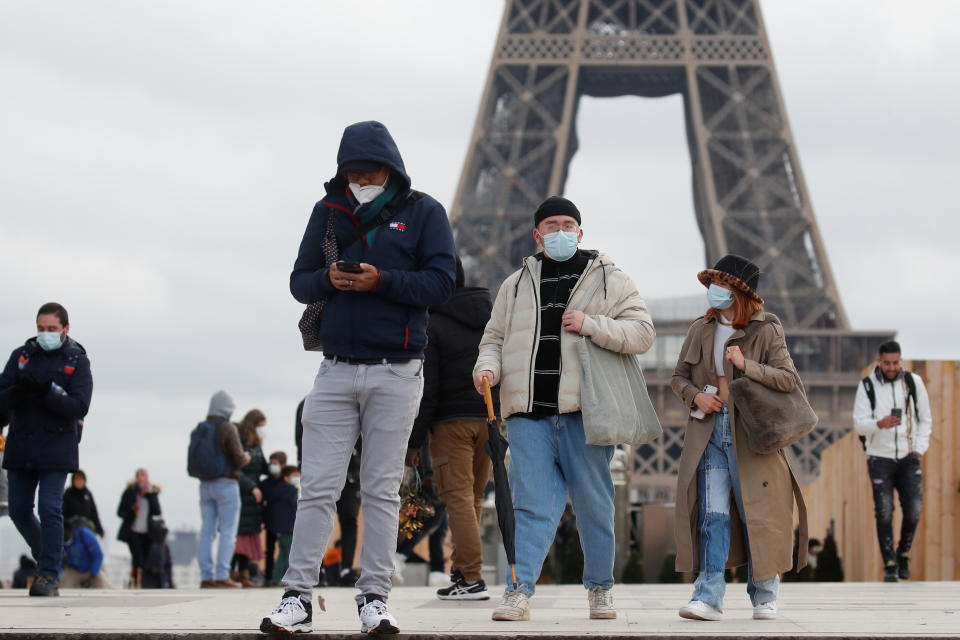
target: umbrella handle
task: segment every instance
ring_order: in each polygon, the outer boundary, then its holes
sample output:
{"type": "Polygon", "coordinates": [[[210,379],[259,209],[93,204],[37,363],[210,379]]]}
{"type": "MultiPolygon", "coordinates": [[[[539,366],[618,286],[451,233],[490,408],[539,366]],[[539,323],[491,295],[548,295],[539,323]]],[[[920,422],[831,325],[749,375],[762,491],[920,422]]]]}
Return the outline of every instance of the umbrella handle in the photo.
{"type": "Polygon", "coordinates": [[[487,417],[488,421],[495,421],[496,417],[493,406],[493,402],[489,379],[483,376],[482,382],[483,396],[487,411],[487,417]]]}

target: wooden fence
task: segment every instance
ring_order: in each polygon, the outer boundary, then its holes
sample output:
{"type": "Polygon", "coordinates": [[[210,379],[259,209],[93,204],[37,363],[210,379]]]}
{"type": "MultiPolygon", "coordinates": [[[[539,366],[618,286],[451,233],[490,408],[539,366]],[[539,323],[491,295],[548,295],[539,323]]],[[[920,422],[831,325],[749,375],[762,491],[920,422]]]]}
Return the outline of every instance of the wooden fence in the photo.
{"type": "MultiPolygon", "coordinates": [[[[960,361],[913,361],[908,367],[923,378],[929,393],[933,420],[933,430],[930,447],[923,459],[923,503],[921,521],[911,553],[911,565],[914,580],[960,580],[960,392],[960,361]]],[[[876,581],[882,578],[882,564],[876,535],[872,491],[867,472],[865,455],[856,433],[852,431],[823,452],[819,477],[815,482],[803,488],[809,514],[810,535],[822,540],[832,522],[846,581],[876,581]]],[[[900,510],[898,502],[894,524],[895,541],[899,539],[900,510]]]]}

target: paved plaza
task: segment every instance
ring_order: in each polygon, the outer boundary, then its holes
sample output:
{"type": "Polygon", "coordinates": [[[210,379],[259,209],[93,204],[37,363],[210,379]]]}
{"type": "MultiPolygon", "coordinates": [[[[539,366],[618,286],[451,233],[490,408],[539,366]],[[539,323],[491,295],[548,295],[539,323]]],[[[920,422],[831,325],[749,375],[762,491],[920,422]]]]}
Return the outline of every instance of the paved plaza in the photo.
{"type": "MultiPolygon", "coordinates": [[[[492,622],[489,617],[496,599],[484,602],[441,602],[433,597],[434,590],[426,587],[395,588],[389,602],[397,615],[403,638],[455,638],[459,640],[526,636],[548,638],[606,637],[673,638],[745,637],[756,638],[960,638],[960,582],[921,582],[897,584],[869,583],[785,583],[782,588],[778,621],[753,621],[744,585],[729,585],[724,620],[717,622],[696,622],[679,618],[676,611],[690,595],[690,585],[616,585],[614,593],[619,616],[616,620],[588,620],[585,590],[573,585],[540,587],[533,601],[532,621],[517,623],[492,622]]],[[[176,590],[164,591],[97,591],[63,590],[60,598],[29,598],[24,591],[0,590],[0,634],[5,638],[69,638],[75,640],[98,638],[188,638],[265,638],[257,630],[261,617],[278,602],[279,589],[223,590],[176,590]]],[[[353,589],[323,589],[327,612],[320,612],[314,604],[314,633],[329,638],[359,637],[353,589]]]]}

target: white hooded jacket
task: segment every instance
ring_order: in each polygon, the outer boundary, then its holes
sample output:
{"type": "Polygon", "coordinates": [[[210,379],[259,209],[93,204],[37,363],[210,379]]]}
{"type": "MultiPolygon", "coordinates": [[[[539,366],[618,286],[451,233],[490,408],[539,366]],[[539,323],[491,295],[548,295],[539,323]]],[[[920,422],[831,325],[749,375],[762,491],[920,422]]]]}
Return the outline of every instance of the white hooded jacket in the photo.
{"type": "Polygon", "coordinates": [[[853,414],[854,427],[858,433],[866,438],[866,454],[899,460],[911,453],[925,454],[929,446],[932,429],[932,418],[927,390],[921,376],[905,371],[893,381],[888,381],[883,374],[875,370],[870,376],[874,386],[876,401],[876,409],[872,409],[862,380],[858,386],[853,414]],[[882,429],[876,425],[879,420],[890,415],[893,408],[902,408],[901,424],[892,428],[882,429]],[[908,405],[908,388],[903,376],[911,375],[916,386],[918,417],[911,400],[908,405]]]}

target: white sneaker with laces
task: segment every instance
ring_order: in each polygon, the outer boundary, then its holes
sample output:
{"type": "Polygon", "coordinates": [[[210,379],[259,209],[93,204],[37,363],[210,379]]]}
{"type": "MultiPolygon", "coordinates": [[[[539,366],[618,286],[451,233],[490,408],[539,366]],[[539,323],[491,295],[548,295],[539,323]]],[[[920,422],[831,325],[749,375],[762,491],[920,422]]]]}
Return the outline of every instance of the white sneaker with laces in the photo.
{"type": "Polygon", "coordinates": [[[588,590],[589,616],[592,619],[617,619],[617,612],[613,605],[612,594],[612,590],[599,587],[595,587],[588,590]]]}
{"type": "Polygon", "coordinates": [[[753,620],[775,620],[777,617],[777,604],[775,600],[771,602],[765,603],[754,606],[753,611],[753,620]]]}
{"type": "Polygon", "coordinates": [[[432,587],[440,587],[450,585],[448,574],[444,573],[445,572],[431,571],[428,577],[428,585],[432,587]]]}
{"type": "Polygon", "coordinates": [[[368,601],[360,608],[359,615],[361,623],[361,633],[380,634],[396,634],[400,632],[396,621],[388,611],[386,603],[380,600],[373,599],[368,601]]]}
{"type": "Polygon", "coordinates": [[[261,632],[271,634],[279,632],[294,633],[308,633],[312,631],[312,606],[310,602],[303,600],[296,591],[286,591],[283,596],[280,603],[272,612],[262,619],[260,627],[261,632]]]}
{"type": "Polygon", "coordinates": [[[525,621],[530,619],[530,611],[529,598],[523,593],[518,590],[504,593],[501,602],[495,609],[492,615],[492,619],[496,621],[525,621]]]}
{"type": "Polygon", "coordinates": [[[394,553],[394,572],[392,576],[392,581],[394,584],[401,585],[405,583],[403,573],[406,563],[406,557],[399,553],[394,553]]]}
{"type": "Polygon", "coordinates": [[[722,619],[722,611],[702,601],[692,600],[682,607],[679,611],[680,617],[693,620],[712,621],[716,621],[722,619]]]}

